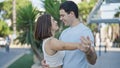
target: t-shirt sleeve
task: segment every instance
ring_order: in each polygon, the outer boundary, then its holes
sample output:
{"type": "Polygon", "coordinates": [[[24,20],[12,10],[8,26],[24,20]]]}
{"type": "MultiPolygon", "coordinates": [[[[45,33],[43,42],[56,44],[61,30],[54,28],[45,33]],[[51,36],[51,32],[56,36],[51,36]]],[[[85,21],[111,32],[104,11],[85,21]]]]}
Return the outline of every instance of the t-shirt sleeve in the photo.
{"type": "Polygon", "coordinates": [[[82,33],[84,34],[81,34],[85,37],[89,37],[92,43],[92,46],[94,46],[94,37],[92,31],[89,29],[85,29],[85,31],[84,29],[82,33]]]}

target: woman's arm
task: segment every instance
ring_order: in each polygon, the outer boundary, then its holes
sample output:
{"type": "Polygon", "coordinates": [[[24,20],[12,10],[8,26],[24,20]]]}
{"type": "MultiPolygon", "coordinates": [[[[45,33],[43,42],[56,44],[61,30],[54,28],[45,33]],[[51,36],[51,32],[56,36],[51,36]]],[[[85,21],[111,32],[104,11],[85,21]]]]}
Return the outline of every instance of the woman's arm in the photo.
{"type": "Polygon", "coordinates": [[[69,43],[61,41],[55,38],[51,38],[49,44],[51,49],[56,51],[63,50],[73,50],[78,49],[79,46],[80,48],[80,43],[70,43],[69,41],[69,43]]]}

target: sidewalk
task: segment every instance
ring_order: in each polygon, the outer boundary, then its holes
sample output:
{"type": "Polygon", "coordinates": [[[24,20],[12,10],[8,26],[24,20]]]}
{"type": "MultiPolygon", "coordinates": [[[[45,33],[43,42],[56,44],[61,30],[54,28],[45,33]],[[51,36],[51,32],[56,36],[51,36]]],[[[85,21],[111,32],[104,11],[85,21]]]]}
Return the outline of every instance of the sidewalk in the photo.
{"type": "MultiPolygon", "coordinates": [[[[97,61],[95,65],[89,65],[89,68],[120,68],[120,63],[119,65],[120,61],[119,59],[120,55],[120,48],[111,48],[107,49],[107,51],[105,54],[104,49],[105,48],[101,48],[101,57],[99,54],[99,48],[95,48],[97,53],[97,57],[98,57],[97,61]]],[[[23,47],[24,48],[20,47],[22,48],[18,47],[13,47],[11,48],[9,53],[5,52],[5,50],[0,48],[0,68],[7,68],[7,66],[8,66],[14,62],[14,61],[18,59],[23,55],[25,54],[27,48],[23,47]]]]}
{"type": "Polygon", "coordinates": [[[119,65],[120,61],[120,59],[119,61],[120,57],[120,48],[109,48],[105,54],[104,49],[105,48],[101,48],[101,57],[99,54],[99,48],[96,48],[97,53],[97,57],[98,57],[97,61],[95,65],[89,65],[89,68],[120,68],[120,63],[119,65]]]}
{"type": "Polygon", "coordinates": [[[26,50],[27,52],[29,48],[27,47],[25,47],[21,46],[23,47],[17,46],[15,48],[15,45],[10,47],[10,51],[8,52],[5,51],[5,48],[0,48],[0,68],[6,68],[11,64],[22,56],[26,53],[26,50]]]}

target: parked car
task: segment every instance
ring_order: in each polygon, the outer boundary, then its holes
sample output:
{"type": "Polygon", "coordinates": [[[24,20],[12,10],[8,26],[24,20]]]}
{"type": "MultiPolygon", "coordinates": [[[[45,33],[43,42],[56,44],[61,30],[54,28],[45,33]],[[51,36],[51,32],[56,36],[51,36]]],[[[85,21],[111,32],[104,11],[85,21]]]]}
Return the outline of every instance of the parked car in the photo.
{"type": "Polygon", "coordinates": [[[5,38],[1,37],[0,38],[0,47],[5,47],[7,44],[7,42],[5,38]]]}

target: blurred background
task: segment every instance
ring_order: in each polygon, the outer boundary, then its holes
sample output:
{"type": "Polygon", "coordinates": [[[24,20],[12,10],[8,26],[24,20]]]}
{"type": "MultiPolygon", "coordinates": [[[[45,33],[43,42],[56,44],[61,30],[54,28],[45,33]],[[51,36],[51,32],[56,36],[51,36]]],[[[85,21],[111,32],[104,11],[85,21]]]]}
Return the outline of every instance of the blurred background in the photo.
{"type": "MultiPolygon", "coordinates": [[[[61,32],[66,28],[63,23],[59,20],[59,7],[62,2],[67,1],[65,0],[0,0],[0,68],[40,68],[40,63],[41,59],[43,59],[41,44],[41,41],[38,41],[34,39],[34,28],[37,17],[45,13],[48,13],[52,15],[58,23],[60,29],[56,34],[56,38],[58,38],[61,32]],[[38,58],[35,57],[37,56],[38,58]]],[[[95,49],[98,57],[97,61],[95,65],[89,65],[89,68],[118,68],[120,67],[119,62],[120,64],[119,56],[120,58],[120,0],[71,0],[73,1],[78,5],[79,11],[79,19],[92,30],[94,36],[95,42],[95,49]]]]}

